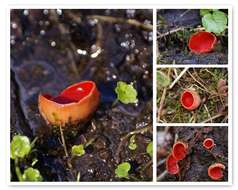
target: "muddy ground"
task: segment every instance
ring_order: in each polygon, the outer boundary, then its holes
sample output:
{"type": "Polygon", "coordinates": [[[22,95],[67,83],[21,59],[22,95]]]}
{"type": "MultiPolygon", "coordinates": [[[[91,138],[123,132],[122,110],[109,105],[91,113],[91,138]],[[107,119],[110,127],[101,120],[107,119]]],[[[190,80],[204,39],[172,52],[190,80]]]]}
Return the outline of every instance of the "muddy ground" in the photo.
{"type": "Polygon", "coordinates": [[[158,127],[157,134],[157,165],[157,181],[212,181],[208,175],[207,170],[210,165],[216,162],[219,162],[224,164],[226,168],[224,171],[224,176],[221,181],[228,181],[228,129],[226,126],[220,127],[217,126],[213,127],[185,127],[158,127]],[[165,159],[169,154],[173,145],[177,140],[179,140],[188,143],[189,149],[188,153],[186,157],[183,161],[180,161],[180,171],[179,175],[172,175],[166,172],[165,159]],[[213,139],[216,145],[210,152],[205,149],[202,145],[203,140],[208,137],[213,139]]]}
{"type": "MultiPolygon", "coordinates": [[[[157,63],[160,64],[215,64],[228,64],[228,31],[227,29],[223,35],[217,36],[218,42],[213,52],[201,54],[195,54],[190,52],[188,48],[188,41],[190,36],[197,31],[202,27],[201,18],[199,13],[199,9],[158,9],[157,12],[157,45],[158,43],[157,52],[157,63]]],[[[223,11],[227,13],[227,10],[221,10],[223,11]]]]}
{"type": "MultiPolygon", "coordinates": [[[[146,147],[152,139],[152,32],[151,28],[152,20],[152,10],[18,10],[11,10],[11,137],[16,134],[22,134],[28,136],[31,140],[35,137],[39,137],[29,160],[37,157],[38,161],[34,167],[39,169],[45,181],[75,181],[78,173],[80,172],[80,181],[117,181],[121,180],[138,181],[152,181],[152,159],[146,152],[146,147]],[[80,157],[65,158],[62,145],[59,140],[59,129],[47,126],[39,114],[37,100],[39,93],[46,92],[55,95],[70,84],[84,80],[92,80],[96,82],[101,94],[101,100],[99,108],[89,121],[74,128],[68,127],[64,132],[68,149],[70,150],[72,145],[90,142],[86,149],[86,154],[80,157]],[[119,103],[113,108],[112,104],[116,97],[114,90],[117,80],[133,83],[138,92],[138,105],[124,105],[119,103]],[[114,171],[117,165],[127,160],[132,166],[129,179],[120,179],[115,177],[114,171]],[[135,151],[128,150],[128,138],[122,142],[121,138],[133,132],[143,130],[144,132],[135,134],[138,147],[135,151]],[[68,168],[67,161],[72,162],[72,169],[68,168]],[[131,18],[135,23],[126,22],[131,18]]],[[[22,170],[31,163],[26,160],[19,166],[22,170]]],[[[17,181],[14,170],[12,167],[12,181],[17,181]]]]}

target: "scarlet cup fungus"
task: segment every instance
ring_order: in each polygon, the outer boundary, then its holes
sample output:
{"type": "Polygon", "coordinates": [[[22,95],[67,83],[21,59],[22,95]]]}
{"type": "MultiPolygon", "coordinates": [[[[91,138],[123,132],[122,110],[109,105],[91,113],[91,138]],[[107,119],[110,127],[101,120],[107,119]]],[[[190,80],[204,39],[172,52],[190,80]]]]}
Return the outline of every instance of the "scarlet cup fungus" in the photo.
{"type": "Polygon", "coordinates": [[[182,94],[180,100],[181,103],[184,108],[188,110],[193,110],[199,107],[199,106],[201,102],[201,100],[199,94],[194,90],[186,89],[182,94]]]}
{"type": "Polygon", "coordinates": [[[190,37],[188,45],[190,50],[195,53],[199,53],[198,54],[202,53],[206,53],[212,51],[217,41],[216,36],[213,34],[209,32],[202,31],[194,34],[190,37]]]}
{"type": "Polygon", "coordinates": [[[63,90],[58,96],[54,97],[48,94],[39,94],[38,104],[39,110],[41,114],[46,121],[48,123],[52,125],[57,125],[64,126],[69,123],[72,124],[77,124],[81,121],[86,120],[96,109],[99,103],[100,95],[95,83],[92,81],[84,81],[72,85],[63,90]]]}
{"type": "Polygon", "coordinates": [[[173,146],[172,150],[172,154],[175,160],[176,159],[178,161],[182,160],[186,157],[187,153],[188,146],[187,143],[181,142],[182,141],[177,141],[173,146]]]}
{"type": "Polygon", "coordinates": [[[216,163],[212,164],[210,167],[209,165],[208,171],[208,175],[211,179],[216,180],[220,180],[223,176],[223,171],[225,168],[225,166],[221,163],[216,163]]]}
{"type": "Polygon", "coordinates": [[[168,155],[168,156],[166,160],[166,169],[168,172],[169,173],[174,175],[178,173],[179,173],[179,166],[176,159],[174,158],[172,154],[168,155]]]}
{"type": "Polygon", "coordinates": [[[203,146],[207,149],[209,150],[210,149],[214,147],[215,145],[214,140],[211,138],[206,138],[203,142],[203,146]]]}

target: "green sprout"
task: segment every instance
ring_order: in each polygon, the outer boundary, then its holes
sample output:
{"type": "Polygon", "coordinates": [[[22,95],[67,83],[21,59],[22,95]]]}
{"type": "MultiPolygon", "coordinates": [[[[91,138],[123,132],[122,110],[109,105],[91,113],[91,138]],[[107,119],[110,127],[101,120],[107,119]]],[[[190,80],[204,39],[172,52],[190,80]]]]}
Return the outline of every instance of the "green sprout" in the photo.
{"type": "Polygon", "coordinates": [[[129,177],[128,171],[129,172],[131,168],[131,167],[130,163],[126,162],[122,162],[124,163],[119,164],[115,170],[116,177],[120,178],[124,178],[128,179],[129,177]]]}
{"type": "Polygon", "coordinates": [[[222,33],[227,27],[228,20],[227,15],[227,14],[223,12],[216,9],[202,9],[200,10],[200,14],[202,17],[202,24],[206,31],[211,32],[212,32],[218,35],[222,33]]]}
{"type": "Polygon", "coordinates": [[[151,142],[147,145],[146,150],[146,151],[152,158],[153,154],[153,142],[151,142]]]}
{"type": "MultiPolygon", "coordinates": [[[[15,170],[17,177],[19,181],[42,181],[43,179],[38,170],[31,167],[24,170],[24,172],[22,175],[19,165],[19,160],[21,160],[25,158],[25,157],[29,155],[37,139],[36,137],[30,144],[30,141],[28,137],[27,136],[17,135],[13,137],[13,138],[10,145],[10,156],[14,161],[15,166],[15,170]]],[[[32,162],[32,166],[34,166],[37,162],[38,160],[35,158],[32,162]]]]}
{"type": "Polygon", "coordinates": [[[12,159],[19,158],[23,158],[29,154],[31,150],[31,146],[29,138],[25,136],[17,135],[15,136],[14,136],[11,142],[10,148],[11,152],[10,155],[11,153],[11,157],[12,159]]]}
{"type": "Polygon", "coordinates": [[[137,148],[137,144],[135,142],[135,135],[132,135],[129,141],[128,149],[129,148],[131,150],[135,150],[137,148]]]}
{"type": "Polygon", "coordinates": [[[31,167],[27,168],[26,171],[25,169],[23,174],[22,177],[23,181],[36,181],[34,182],[38,181],[42,181],[43,179],[39,171],[40,170],[35,169],[31,167]]]}
{"type": "Polygon", "coordinates": [[[81,156],[85,154],[85,152],[84,145],[82,144],[78,145],[74,145],[71,150],[72,154],[77,156],[81,156]]]}
{"type": "Polygon", "coordinates": [[[117,95],[117,100],[118,100],[125,104],[133,103],[137,103],[138,101],[137,96],[137,92],[135,88],[134,88],[132,84],[128,84],[122,81],[118,81],[120,82],[117,82],[117,87],[116,85],[115,91],[117,95]]]}

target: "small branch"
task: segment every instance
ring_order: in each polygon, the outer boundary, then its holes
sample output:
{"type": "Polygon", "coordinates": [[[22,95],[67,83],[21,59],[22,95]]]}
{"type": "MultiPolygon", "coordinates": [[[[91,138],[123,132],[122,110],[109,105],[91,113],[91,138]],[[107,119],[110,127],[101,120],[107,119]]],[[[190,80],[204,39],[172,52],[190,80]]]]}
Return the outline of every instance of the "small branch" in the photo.
{"type": "Polygon", "coordinates": [[[157,178],[157,181],[162,181],[164,177],[168,174],[167,170],[164,171],[164,172],[160,174],[157,178]]]}
{"type": "Polygon", "coordinates": [[[208,119],[201,122],[202,123],[207,123],[213,120],[222,116],[224,116],[224,113],[220,113],[216,115],[215,115],[208,119]]]}
{"type": "Polygon", "coordinates": [[[116,23],[126,23],[130,25],[132,25],[136,27],[151,31],[153,30],[153,25],[149,24],[145,24],[138,21],[134,19],[127,19],[127,20],[123,18],[108,16],[92,15],[90,16],[88,16],[88,18],[93,19],[97,19],[105,22],[116,23]]]}
{"type": "Polygon", "coordinates": [[[162,112],[165,99],[167,91],[167,88],[164,88],[163,91],[160,101],[158,112],[157,119],[157,120],[159,123],[160,119],[162,112]]]}
{"type": "Polygon", "coordinates": [[[171,84],[169,87],[169,89],[172,89],[173,87],[180,79],[186,72],[189,68],[190,67],[187,67],[183,69],[183,70],[178,76],[171,84]]]}

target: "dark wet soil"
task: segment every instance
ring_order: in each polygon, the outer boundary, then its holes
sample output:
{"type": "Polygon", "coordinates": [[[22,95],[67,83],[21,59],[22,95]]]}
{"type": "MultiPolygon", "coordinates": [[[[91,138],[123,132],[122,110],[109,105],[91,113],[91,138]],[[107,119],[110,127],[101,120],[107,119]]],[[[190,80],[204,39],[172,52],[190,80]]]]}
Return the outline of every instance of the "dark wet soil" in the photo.
{"type": "MultiPolygon", "coordinates": [[[[188,41],[190,36],[195,33],[194,29],[201,27],[201,18],[199,13],[199,9],[165,9],[157,11],[157,36],[158,50],[157,59],[158,64],[215,64],[228,64],[228,30],[222,36],[217,36],[218,42],[213,52],[202,54],[195,54],[191,52],[188,48],[188,41]]],[[[227,13],[227,10],[221,10],[223,11],[227,13]]]]}
{"type": "MultiPolygon", "coordinates": [[[[117,181],[122,179],[116,178],[114,171],[118,164],[125,161],[130,162],[132,167],[128,181],[152,181],[152,162],[150,157],[146,152],[146,147],[152,139],[152,31],[143,27],[127,23],[126,19],[134,19],[143,24],[152,24],[152,10],[32,10],[11,10],[11,137],[18,133],[26,135],[31,139],[38,137],[35,147],[29,158],[36,158],[40,161],[34,166],[39,169],[45,181],[74,181],[80,171],[80,181],[117,181]],[[65,157],[63,148],[59,140],[59,131],[57,127],[47,126],[39,114],[37,100],[39,93],[44,92],[55,95],[69,85],[84,80],[92,80],[96,82],[101,94],[101,102],[99,108],[89,121],[74,127],[68,126],[64,131],[67,147],[69,151],[74,144],[87,144],[85,149],[86,154],[80,157],[65,157]],[[133,82],[138,92],[138,105],[124,105],[120,103],[112,107],[116,97],[114,90],[116,83],[120,80],[127,82],[133,82]],[[145,127],[144,132],[136,134],[136,141],[138,148],[134,151],[128,149],[128,139],[122,142],[121,138],[133,131],[140,130],[145,127]],[[119,22],[91,18],[96,15],[116,18],[121,18],[119,22]],[[72,163],[72,169],[69,168],[68,162],[72,163]]],[[[31,163],[27,159],[21,166],[21,170],[31,163]]],[[[12,181],[17,180],[13,169],[12,170],[12,181]]]]}
{"type": "Polygon", "coordinates": [[[162,141],[158,139],[157,163],[160,163],[157,168],[157,172],[158,180],[161,181],[212,181],[208,175],[207,172],[208,167],[215,162],[219,162],[224,164],[226,168],[224,171],[224,176],[221,181],[228,181],[228,130],[227,126],[221,127],[214,126],[216,127],[158,127],[158,134],[163,134],[165,138],[162,141]],[[164,161],[170,152],[176,138],[189,144],[189,150],[188,154],[184,160],[180,162],[180,175],[173,175],[166,173],[163,175],[162,173],[166,170],[164,161]],[[203,140],[208,137],[213,139],[216,145],[210,152],[204,149],[202,145],[203,140]]]}

